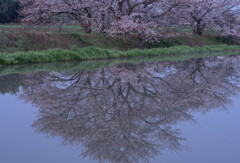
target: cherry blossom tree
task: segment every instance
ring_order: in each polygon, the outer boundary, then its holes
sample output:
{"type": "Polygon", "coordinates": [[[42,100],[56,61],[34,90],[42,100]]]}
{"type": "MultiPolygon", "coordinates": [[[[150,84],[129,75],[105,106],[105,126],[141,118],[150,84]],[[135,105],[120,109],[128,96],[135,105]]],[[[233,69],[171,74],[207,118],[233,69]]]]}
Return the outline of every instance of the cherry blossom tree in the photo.
{"type": "Polygon", "coordinates": [[[24,9],[20,12],[23,17],[22,22],[29,24],[44,24],[56,21],[59,21],[59,18],[65,20],[79,23],[83,26],[85,33],[91,33],[93,27],[98,29],[101,32],[108,32],[113,36],[126,38],[133,34],[141,38],[146,41],[158,40],[159,37],[165,36],[165,34],[162,30],[164,26],[178,25],[183,26],[187,25],[191,27],[195,35],[202,35],[204,30],[210,29],[223,35],[239,35],[239,29],[238,15],[239,7],[239,0],[21,0],[24,9]]]}
{"type": "Polygon", "coordinates": [[[111,24],[110,33],[114,36],[126,37],[133,33],[139,37],[146,41],[155,41],[159,38],[164,36],[160,29],[161,25],[159,22],[159,18],[164,15],[165,15],[173,8],[177,5],[177,2],[173,2],[171,3],[167,0],[112,0],[109,4],[110,15],[113,20],[111,24]],[[170,8],[163,7],[167,5],[170,8]]]}
{"type": "Polygon", "coordinates": [[[145,39],[147,38],[152,39],[152,38],[161,36],[161,33],[157,30],[159,26],[158,20],[152,16],[158,13],[164,13],[166,10],[159,8],[164,4],[166,0],[20,0],[24,8],[20,13],[24,17],[22,20],[23,23],[32,24],[44,24],[52,22],[58,18],[66,18],[70,21],[74,21],[79,23],[83,26],[86,33],[90,33],[92,26],[98,27],[100,32],[106,32],[106,29],[110,30],[110,33],[114,36],[126,36],[131,33],[135,33],[140,37],[145,39]]]}
{"type": "Polygon", "coordinates": [[[21,0],[22,6],[24,7],[22,11],[19,13],[24,17],[22,20],[23,23],[35,25],[33,24],[46,24],[54,21],[54,17],[55,18],[65,15],[61,18],[69,19],[67,20],[80,23],[83,27],[85,33],[91,33],[92,22],[94,17],[96,6],[97,8],[97,1],[95,0],[21,0]]]}
{"type": "MultiPolygon", "coordinates": [[[[240,24],[238,20],[239,16],[239,0],[186,0],[178,1],[180,0],[175,0],[179,4],[167,14],[163,20],[170,24],[176,24],[182,26],[186,26],[186,25],[191,27],[194,34],[198,35],[202,35],[205,29],[206,31],[207,29],[222,35],[239,35],[240,24]]],[[[172,8],[170,6],[166,8],[172,8]]]]}

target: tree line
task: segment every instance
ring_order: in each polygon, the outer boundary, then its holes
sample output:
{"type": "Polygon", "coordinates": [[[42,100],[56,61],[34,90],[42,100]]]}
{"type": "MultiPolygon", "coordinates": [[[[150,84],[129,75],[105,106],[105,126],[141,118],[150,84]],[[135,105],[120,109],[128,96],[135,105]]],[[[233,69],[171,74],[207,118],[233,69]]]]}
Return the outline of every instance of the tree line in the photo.
{"type": "MultiPolygon", "coordinates": [[[[21,17],[21,22],[28,25],[51,24],[75,23],[80,24],[83,28],[85,33],[91,33],[93,28],[98,29],[100,33],[108,32],[115,37],[128,37],[131,33],[145,40],[152,40],[167,36],[169,35],[170,31],[175,29],[180,26],[190,27],[195,35],[202,35],[204,31],[209,31],[219,35],[235,36],[239,34],[239,8],[240,0],[20,0],[22,9],[18,11],[21,17]]],[[[16,2],[13,0],[0,0],[0,4],[7,1],[12,2],[16,2]]]]}

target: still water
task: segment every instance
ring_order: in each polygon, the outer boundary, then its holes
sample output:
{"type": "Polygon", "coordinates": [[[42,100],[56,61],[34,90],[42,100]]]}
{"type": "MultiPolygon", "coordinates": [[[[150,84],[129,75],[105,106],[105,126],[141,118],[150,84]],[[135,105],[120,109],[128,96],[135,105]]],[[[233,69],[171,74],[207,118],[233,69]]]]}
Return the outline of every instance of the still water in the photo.
{"type": "Polygon", "coordinates": [[[164,62],[156,61],[147,62],[113,63],[109,61],[70,64],[44,65],[35,65],[0,68],[0,163],[77,163],[114,162],[189,163],[240,163],[240,102],[239,98],[240,92],[240,55],[231,57],[220,57],[196,59],[192,59],[185,61],[164,62]]]}

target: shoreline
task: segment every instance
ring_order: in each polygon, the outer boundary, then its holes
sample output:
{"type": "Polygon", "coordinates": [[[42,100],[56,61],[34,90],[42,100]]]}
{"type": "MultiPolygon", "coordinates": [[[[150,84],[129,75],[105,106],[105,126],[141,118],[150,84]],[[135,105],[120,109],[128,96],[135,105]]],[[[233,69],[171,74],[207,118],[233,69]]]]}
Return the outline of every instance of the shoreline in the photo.
{"type": "MultiPolygon", "coordinates": [[[[192,47],[184,45],[176,46],[166,48],[160,48],[140,49],[136,49],[125,51],[104,49],[96,47],[92,47],[79,48],[76,46],[72,46],[70,50],[60,49],[61,48],[54,49],[50,49],[42,51],[36,51],[16,52],[12,53],[0,52],[0,65],[15,65],[20,64],[43,63],[47,63],[66,62],[89,61],[93,60],[116,59],[125,59],[137,57],[165,57],[173,55],[176,57],[182,55],[190,55],[186,58],[190,58],[194,55],[198,55],[199,57],[203,56],[207,53],[226,53],[226,56],[229,52],[230,56],[232,52],[240,54],[240,45],[232,45],[223,44],[219,45],[204,46],[200,47],[198,46],[192,47]]],[[[208,54],[208,56],[216,56],[214,55],[208,54]]]]}

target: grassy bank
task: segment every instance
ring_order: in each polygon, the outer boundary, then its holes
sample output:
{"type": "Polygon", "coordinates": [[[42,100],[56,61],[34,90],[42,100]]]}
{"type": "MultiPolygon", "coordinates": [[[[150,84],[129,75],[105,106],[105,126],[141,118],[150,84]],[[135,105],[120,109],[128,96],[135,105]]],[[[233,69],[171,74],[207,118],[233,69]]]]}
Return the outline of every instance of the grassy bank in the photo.
{"type": "Polygon", "coordinates": [[[12,25],[8,26],[9,25],[0,25],[0,52],[8,52],[10,53],[20,51],[37,51],[51,49],[55,48],[70,49],[72,45],[76,45],[81,48],[86,47],[92,46],[99,47],[107,49],[111,49],[126,50],[137,48],[144,48],[148,46],[143,43],[139,39],[135,38],[129,39],[131,40],[115,39],[110,37],[106,34],[102,34],[95,32],[89,34],[85,34],[80,27],[76,26],[64,26],[60,32],[57,27],[25,27],[16,25],[16,26],[12,25]]]}
{"type": "Polygon", "coordinates": [[[79,62],[54,63],[48,64],[49,63],[33,64],[24,64],[14,65],[10,66],[0,65],[0,77],[3,76],[11,74],[23,74],[39,72],[39,71],[44,72],[58,72],[60,73],[65,72],[76,73],[80,70],[88,70],[90,71],[95,70],[101,68],[112,66],[122,63],[128,63],[137,64],[143,62],[151,62],[178,61],[183,61],[191,59],[215,57],[223,56],[221,57],[239,55],[239,51],[233,51],[228,53],[224,52],[208,53],[204,54],[200,53],[191,55],[187,54],[168,55],[151,57],[139,57],[115,59],[95,60],[79,62]]]}
{"type": "Polygon", "coordinates": [[[207,36],[192,36],[191,33],[186,33],[182,34],[182,32],[176,33],[176,36],[168,38],[162,38],[159,42],[153,43],[148,43],[142,42],[139,38],[133,37],[127,40],[111,38],[108,34],[102,34],[95,32],[90,33],[92,34],[84,34],[82,29],[78,26],[63,26],[61,31],[58,30],[58,27],[39,26],[31,27],[27,27],[19,25],[0,25],[0,52],[7,52],[11,53],[21,51],[40,51],[44,50],[57,48],[66,49],[70,49],[74,44],[81,48],[92,46],[101,48],[106,49],[129,50],[138,48],[140,49],[151,48],[168,47],[181,45],[196,46],[216,45],[223,44],[233,44],[237,41],[232,38],[225,37],[207,36]]]}
{"type": "Polygon", "coordinates": [[[209,36],[192,36],[190,33],[179,34],[183,32],[176,33],[176,36],[162,39],[158,42],[154,43],[148,43],[144,42],[138,38],[130,38],[127,40],[111,38],[106,34],[102,34],[95,32],[88,34],[84,34],[81,28],[77,26],[63,26],[60,32],[57,27],[38,26],[34,27],[26,27],[19,25],[0,25],[0,65],[10,65],[30,63],[44,63],[61,62],[103,59],[118,58],[141,57],[158,56],[166,58],[166,55],[171,58],[170,54],[200,54],[205,53],[227,52],[226,55],[230,52],[238,53],[240,50],[239,46],[235,45],[229,45],[238,42],[232,38],[209,36]]]}
{"type": "Polygon", "coordinates": [[[0,53],[0,65],[11,65],[29,63],[41,63],[62,62],[66,62],[86,60],[106,59],[117,58],[141,57],[157,56],[161,56],[163,57],[167,55],[176,54],[188,54],[189,58],[191,58],[192,54],[213,53],[220,52],[224,52],[227,54],[231,54],[231,52],[236,53],[240,53],[240,46],[236,45],[227,45],[223,44],[221,45],[217,45],[198,47],[199,46],[194,47],[186,46],[185,45],[179,46],[175,46],[167,48],[162,48],[140,49],[135,49],[126,51],[114,50],[104,49],[95,47],[91,47],[79,48],[76,46],[72,46],[71,50],[57,49],[51,49],[43,51],[29,51],[25,52],[5,53],[7,52],[0,53]]]}

